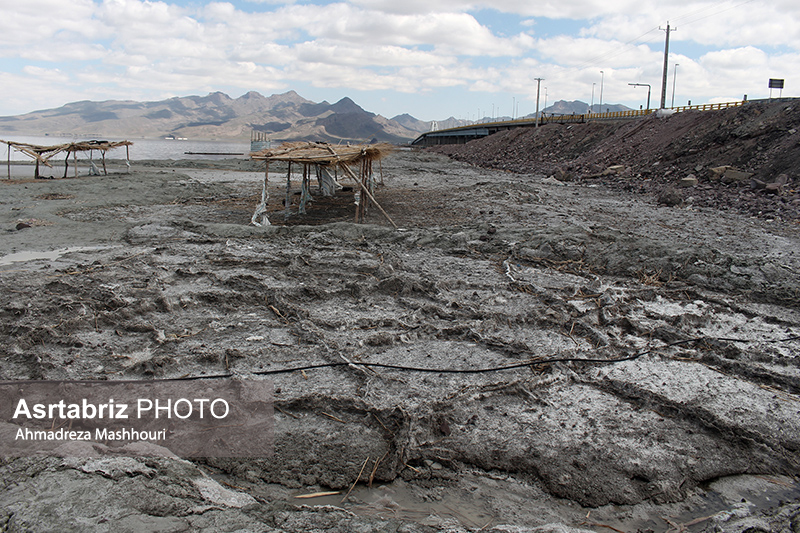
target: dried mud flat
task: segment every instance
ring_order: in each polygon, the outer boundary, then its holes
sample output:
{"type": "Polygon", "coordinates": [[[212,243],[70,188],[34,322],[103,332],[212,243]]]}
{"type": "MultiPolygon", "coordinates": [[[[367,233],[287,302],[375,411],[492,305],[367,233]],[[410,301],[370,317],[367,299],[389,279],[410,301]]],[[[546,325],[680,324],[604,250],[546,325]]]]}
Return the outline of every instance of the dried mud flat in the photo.
{"type": "MultiPolygon", "coordinates": [[[[0,467],[0,523],[6,531],[680,531],[800,531],[800,339],[800,247],[796,224],[765,221],[707,208],[660,206],[651,195],[629,195],[586,182],[563,183],[540,176],[476,169],[432,153],[399,152],[381,163],[385,183],[377,197],[401,229],[394,230],[375,209],[368,225],[351,224],[352,206],[314,204],[306,220],[272,213],[273,227],[259,228],[247,225],[260,193],[260,174],[220,168],[166,168],[135,166],[132,173],[58,180],[2,182],[0,377],[4,379],[150,379],[230,373],[252,379],[255,373],[320,363],[378,363],[432,369],[487,369],[515,365],[514,369],[469,373],[421,372],[355,365],[270,375],[275,387],[275,455],[269,459],[188,461],[170,457],[121,456],[100,445],[84,450],[88,457],[6,458],[0,467]],[[299,501],[295,495],[332,490],[340,495],[299,501]],[[360,484],[343,504],[341,499],[362,471],[360,484]],[[31,252],[54,252],[39,259],[31,252]]],[[[273,203],[283,187],[274,180],[273,203]]]]}

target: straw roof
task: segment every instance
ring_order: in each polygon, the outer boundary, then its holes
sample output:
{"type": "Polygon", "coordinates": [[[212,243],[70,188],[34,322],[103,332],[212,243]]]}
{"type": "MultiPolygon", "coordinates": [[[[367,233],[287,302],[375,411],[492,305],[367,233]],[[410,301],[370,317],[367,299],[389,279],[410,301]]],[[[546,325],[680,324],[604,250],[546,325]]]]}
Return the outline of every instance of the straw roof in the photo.
{"type": "Polygon", "coordinates": [[[4,143],[27,155],[37,161],[49,166],[49,160],[59,153],[65,152],[69,153],[83,151],[99,150],[104,153],[109,150],[115,148],[132,145],[133,143],[129,141],[99,141],[95,140],[74,142],[56,145],[46,146],[10,141],[0,140],[0,143],[4,143]]]}
{"type": "Polygon", "coordinates": [[[365,159],[373,161],[378,160],[390,154],[395,149],[391,144],[385,143],[366,145],[331,145],[327,143],[315,142],[293,142],[291,143],[283,143],[279,148],[250,152],[251,159],[273,161],[286,161],[324,165],[331,165],[339,163],[346,164],[354,164],[365,159]]]}

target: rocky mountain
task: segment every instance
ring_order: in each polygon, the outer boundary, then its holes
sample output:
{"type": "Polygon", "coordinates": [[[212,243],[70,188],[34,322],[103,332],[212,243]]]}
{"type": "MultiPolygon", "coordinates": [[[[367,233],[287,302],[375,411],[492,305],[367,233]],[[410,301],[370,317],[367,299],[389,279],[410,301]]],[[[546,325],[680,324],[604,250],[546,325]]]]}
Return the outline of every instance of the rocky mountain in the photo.
{"type": "MultiPolygon", "coordinates": [[[[99,137],[225,139],[249,139],[252,131],[261,132],[273,140],[303,140],[364,142],[377,141],[404,143],[433,128],[442,129],[466,125],[467,121],[454,118],[436,121],[421,121],[406,113],[390,119],[368,112],[346,97],[333,104],[308,100],[293,91],[266,97],[254,90],[234,99],[220,91],[203,96],[176,97],[154,102],[120,101],[82,101],[70,103],[58,108],[32,112],[24,115],[0,117],[0,130],[8,134],[32,135],[59,134],[99,137]]],[[[587,103],[559,101],[542,111],[548,114],[584,113],[589,107],[587,103]]],[[[614,111],[628,109],[624,106],[603,104],[603,108],[614,111]]],[[[483,118],[482,122],[511,119],[504,117],[495,119],[483,118]]]]}
{"type": "Polygon", "coordinates": [[[325,101],[318,103],[305,99],[293,91],[265,97],[254,90],[234,99],[220,91],[203,96],[177,97],[154,102],[118,101],[82,101],[67,104],[59,108],[39,111],[17,116],[0,117],[0,131],[19,134],[63,134],[105,137],[163,137],[209,139],[249,139],[252,131],[262,132],[275,140],[302,140],[367,142],[372,141],[407,142],[430,128],[430,124],[409,117],[406,121],[393,120],[365,111],[348,97],[332,104],[325,101]]]}
{"type": "MultiPolygon", "coordinates": [[[[629,107],[619,104],[612,104],[604,103],[601,110],[600,104],[595,104],[591,106],[587,103],[578,100],[574,101],[569,101],[561,100],[542,110],[545,115],[563,115],[582,114],[586,113],[591,109],[592,113],[626,111],[631,109],[629,107]]],[[[529,118],[535,118],[535,114],[531,114],[529,118]]]]}

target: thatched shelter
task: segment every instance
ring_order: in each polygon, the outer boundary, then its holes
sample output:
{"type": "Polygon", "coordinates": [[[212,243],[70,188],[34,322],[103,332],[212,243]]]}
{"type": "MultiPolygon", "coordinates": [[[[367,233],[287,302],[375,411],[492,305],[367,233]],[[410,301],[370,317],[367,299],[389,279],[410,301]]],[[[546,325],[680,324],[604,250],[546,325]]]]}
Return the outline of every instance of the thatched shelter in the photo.
{"type": "Polygon", "coordinates": [[[262,191],[262,200],[254,212],[251,223],[258,226],[270,224],[267,215],[269,165],[271,161],[280,162],[288,162],[286,196],[284,200],[284,220],[289,218],[291,211],[291,187],[292,165],[302,165],[302,177],[300,199],[298,213],[305,213],[307,203],[311,200],[310,185],[313,170],[319,184],[319,193],[324,196],[333,196],[337,189],[343,188],[339,183],[340,177],[354,182],[356,186],[354,196],[356,222],[362,222],[370,205],[374,204],[393,226],[397,227],[374,197],[376,181],[373,172],[373,162],[379,161],[394,150],[393,146],[385,143],[369,145],[345,146],[316,142],[294,142],[282,144],[279,148],[250,152],[251,159],[265,161],[266,165],[262,191]]]}
{"type": "Polygon", "coordinates": [[[96,170],[92,157],[95,149],[101,153],[104,174],[107,174],[105,155],[107,151],[124,146],[126,150],[126,164],[130,167],[130,159],[129,148],[133,143],[129,141],[100,141],[96,140],[82,141],[46,146],[10,141],[0,140],[0,143],[5,143],[8,147],[8,177],[11,178],[11,152],[12,148],[30,157],[35,160],[35,177],[39,178],[40,163],[52,168],[51,159],[61,153],[66,153],[64,178],[67,177],[70,155],[72,155],[75,172],[77,178],[77,152],[89,152],[92,168],[96,170]]]}

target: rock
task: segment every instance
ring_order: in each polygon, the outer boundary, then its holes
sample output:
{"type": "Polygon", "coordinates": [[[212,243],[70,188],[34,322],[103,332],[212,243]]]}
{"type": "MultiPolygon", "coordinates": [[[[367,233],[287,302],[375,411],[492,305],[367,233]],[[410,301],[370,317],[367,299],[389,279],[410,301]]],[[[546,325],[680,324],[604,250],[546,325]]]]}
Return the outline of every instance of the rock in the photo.
{"type": "Polygon", "coordinates": [[[682,196],[675,189],[671,188],[667,188],[660,193],[657,197],[657,201],[659,205],[665,205],[670,207],[679,205],[683,203],[682,196]]]}
{"type": "Polygon", "coordinates": [[[680,187],[685,188],[695,187],[698,183],[698,179],[694,174],[690,174],[680,180],[679,185],[680,187]]]}
{"type": "Polygon", "coordinates": [[[775,183],[782,185],[786,185],[789,181],[789,177],[788,175],[784,173],[779,175],[774,182],[775,183]]]}
{"type": "Polygon", "coordinates": [[[762,190],[768,185],[764,182],[760,180],[753,178],[750,182],[751,189],[762,190]]]}
{"type": "Polygon", "coordinates": [[[20,230],[31,227],[31,225],[23,222],[19,222],[16,226],[16,230],[20,230]]]}
{"type": "Polygon", "coordinates": [[[711,179],[719,179],[725,183],[729,183],[741,181],[752,177],[754,173],[742,171],[730,166],[723,166],[713,167],[709,169],[711,172],[711,179]]]}
{"type": "Polygon", "coordinates": [[[558,168],[551,177],[562,182],[573,181],[574,177],[571,172],[565,170],[561,168],[558,168]]]}
{"type": "Polygon", "coordinates": [[[608,175],[619,174],[625,169],[625,165],[612,165],[607,168],[603,173],[603,175],[608,175]]]}
{"type": "Polygon", "coordinates": [[[711,173],[710,178],[713,179],[721,179],[727,170],[732,167],[726,166],[720,166],[716,167],[713,167],[709,169],[711,173]]]}
{"type": "Polygon", "coordinates": [[[724,173],[720,180],[724,183],[728,183],[739,182],[751,178],[754,174],[750,172],[745,172],[740,170],[729,167],[724,173]]]}
{"type": "Polygon", "coordinates": [[[765,192],[769,194],[782,194],[783,190],[783,185],[782,185],[778,183],[770,183],[765,186],[765,192]]]}

